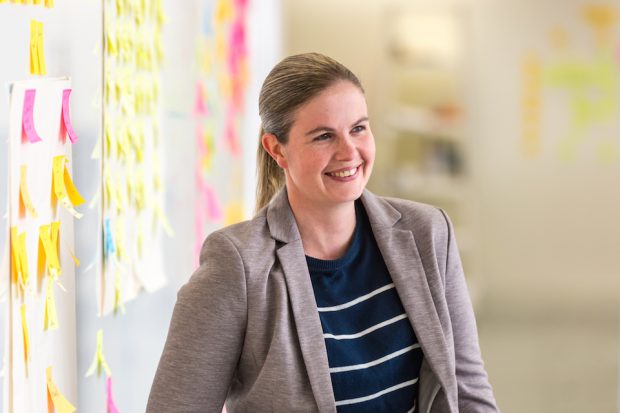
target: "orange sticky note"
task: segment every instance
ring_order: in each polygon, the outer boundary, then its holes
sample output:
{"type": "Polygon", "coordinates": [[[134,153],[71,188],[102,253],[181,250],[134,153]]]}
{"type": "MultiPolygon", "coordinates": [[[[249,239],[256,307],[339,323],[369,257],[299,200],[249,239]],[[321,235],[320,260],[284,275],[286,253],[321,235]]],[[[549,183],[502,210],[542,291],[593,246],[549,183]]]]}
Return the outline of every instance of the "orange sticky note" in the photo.
{"type": "Polygon", "coordinates": [[[53,406],[48,406],[48,410],[56,409],[56,413],[73,413],[76,409],[65,397],[60,391],[57,386],[54,382],[52,376],[52,368],[50,365],[46,370],[46,377],[48,396],[48,404],[51,402],[53,406]]]}
{"type": "Polygon", "coordinates": [[[35,143],[43,140],[41,138],[37,133],[34,126],[34,106],[36,93],[36,89],[29,89],[25,91],[23,110],[22,115],[22,129],[25,134],[30,142],[35,143]]]}
{"type": "Polygon", "coordinates": [[[78,138],[74,130],[71,122],[69,104],[70,97],[72,89],[63,89],[62,112],[62,118],[64,127],[72,143],[77,143],[78,138]]]}

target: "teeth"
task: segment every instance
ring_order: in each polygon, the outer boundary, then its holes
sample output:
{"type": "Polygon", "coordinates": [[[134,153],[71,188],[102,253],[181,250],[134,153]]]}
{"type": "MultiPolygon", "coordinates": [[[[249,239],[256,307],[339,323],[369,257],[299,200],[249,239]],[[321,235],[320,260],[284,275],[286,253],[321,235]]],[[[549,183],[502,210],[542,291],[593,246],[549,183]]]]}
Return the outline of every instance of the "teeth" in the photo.
{"type": "Polygon", "coordinates": [[[329,173],[329,175],[339,177],[346,177],[354,175],[357,170],[357,168],[354,168],[349,170],[338,172],[329,173]]]}

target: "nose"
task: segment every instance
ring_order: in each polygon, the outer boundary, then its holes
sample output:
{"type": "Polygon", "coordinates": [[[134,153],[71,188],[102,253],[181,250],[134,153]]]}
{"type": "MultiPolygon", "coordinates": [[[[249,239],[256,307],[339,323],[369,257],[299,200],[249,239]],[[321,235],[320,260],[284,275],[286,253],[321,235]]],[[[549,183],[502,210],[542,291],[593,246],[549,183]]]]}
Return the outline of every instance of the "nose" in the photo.
{"type": "Polygon", "coordinates": [[[340,136],[338,142],[337,155],[337,159],[342,161],[346,161],[351,160],[355,158],[356,147],[353,141],[353,138],[347,134],[340,136]]]}

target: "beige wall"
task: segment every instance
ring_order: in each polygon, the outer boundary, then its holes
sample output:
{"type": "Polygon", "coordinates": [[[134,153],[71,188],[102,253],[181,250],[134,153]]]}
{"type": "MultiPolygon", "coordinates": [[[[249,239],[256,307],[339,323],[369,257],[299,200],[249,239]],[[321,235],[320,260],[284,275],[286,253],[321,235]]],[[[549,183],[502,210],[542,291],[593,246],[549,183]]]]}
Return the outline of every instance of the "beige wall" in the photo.
{"type": "MultiPolygon", "coordinates": [[[[475,282],[483,294],[480,306],[497,313],[525,311],[578,314],[584,311],[616,317],[620,292],[620,264],[616,261],[620,254],[620,193],[617,182],[620,175],[620,158],[604,165],[595,155],[597,133],[613,136],[620,147],[620,124],[590,133],[580,148],[576,161],[560,160],[557,140],[567,129],[569,116],[561,93],[552,91],[545,103],[541,156],[528,160],[520,151],[521,115],[521,58],[526,50],[538,50],[550,57],[550,47],[545,43],[548,30],[558,24],[578,25],[580,5],[586,2],[577,0],[533,1],[508,1],[474,0],[460,3],[466,6],[472,24],[467,53],[469,66],[468,107],[469,163],[473,188],[469,202],[474,207],[472,216],[475,244],[475,282]]],[[[381,159],[382,119],[385,106],[383,47],[385,40],[384,11],[390,1],[337,1],[317,0],[312,2],[284,1],[284,48],[286,54],[315,50],[334,56],[355,71],[365,84],[378,148],[377,173],[390,166],[389,159],[381,159]]],[[[575,40],[587,47],[588,38],[579,28],[575,40]]],[[[587,49],[578,48],[578,54],[587,49]]]]}

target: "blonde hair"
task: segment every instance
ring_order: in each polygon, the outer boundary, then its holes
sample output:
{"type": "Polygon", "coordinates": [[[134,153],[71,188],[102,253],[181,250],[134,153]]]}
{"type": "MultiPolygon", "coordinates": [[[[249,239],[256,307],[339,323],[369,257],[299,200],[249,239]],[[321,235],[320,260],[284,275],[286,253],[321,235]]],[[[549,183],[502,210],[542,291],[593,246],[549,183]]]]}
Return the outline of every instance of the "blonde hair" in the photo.
{"type": "Polygon", "coordinates": [[[262,86],[259,97],[259,112],[261,123],[257,153],[257,171],[258,179],[256,193],[256,208],[257,212],[269,203],[272,198],[285,184],[284,172],[262,146],[261,139],[264,133],[274,134],[280,143],[286,144],[293,119],[294,112],[301,106],[330,86],[339,81],[348,81],[357,86],[363,93],[363,88],[358,78],[346,67],[330,57],[317,53],[305,53],[290,56],[285,58],[274,67],[267,76],[262,86]]]}

